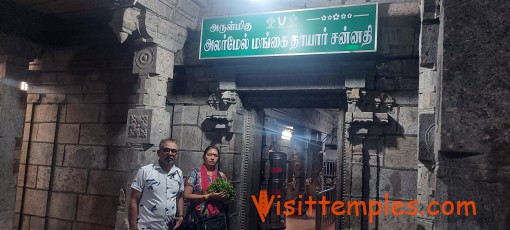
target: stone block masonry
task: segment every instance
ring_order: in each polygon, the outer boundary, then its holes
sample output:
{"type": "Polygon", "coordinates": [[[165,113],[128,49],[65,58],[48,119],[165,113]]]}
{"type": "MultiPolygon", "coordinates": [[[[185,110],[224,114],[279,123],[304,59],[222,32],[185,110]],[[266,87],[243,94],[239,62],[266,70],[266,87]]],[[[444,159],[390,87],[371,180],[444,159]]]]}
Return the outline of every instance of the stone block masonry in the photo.
{"type": "MultiPolygon", "coordinates": [[[[23,176],[19,177],[15,226],[19,223],[30,229],[44,228],[46,223],[48,229],[112,229],[115,225],[115,214],[119,203],[118,198],[120,189],[124,187],[129,174],[129,161],[133,153],[126,145],[125,136],[127,112],[132,106],[130,97],[135,94],[133,86],[137,79],[128,68],[118,69],[101,68],[93,62],[124,62],[128,67],[132,62],[131,57],[119,56],[119,60],[89,60],[91,68],[87,67],[83,70],[70,69],[61,69],[62,66],[73,66],[72,63],[44,62],[45,59],[68,61],[72,59],[58,57],[78,55],[72,48],[65,51],[47,52],[41,59],[47,66],[39,66],[41,70],[32,72],[29,81],[29,105],[26,113],[22,152],[19,166],[21,175],[26,175],[26,181],[23,176]],[[98,79],[97,74],[103,76],[98,79]]],[[[103,52],[116,52],[114,47],[103,52]]]]}

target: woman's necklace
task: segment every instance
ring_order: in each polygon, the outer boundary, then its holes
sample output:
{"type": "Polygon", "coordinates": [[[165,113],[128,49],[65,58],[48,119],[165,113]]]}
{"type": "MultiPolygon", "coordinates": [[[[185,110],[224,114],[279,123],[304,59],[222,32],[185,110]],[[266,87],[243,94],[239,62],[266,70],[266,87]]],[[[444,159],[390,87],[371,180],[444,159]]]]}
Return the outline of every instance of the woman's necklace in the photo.
{"type": "Polygon", "coordinates": [[[210,177],[213,177],[214,173],[214,172],[207,171],[207,175],[210,177]]]}

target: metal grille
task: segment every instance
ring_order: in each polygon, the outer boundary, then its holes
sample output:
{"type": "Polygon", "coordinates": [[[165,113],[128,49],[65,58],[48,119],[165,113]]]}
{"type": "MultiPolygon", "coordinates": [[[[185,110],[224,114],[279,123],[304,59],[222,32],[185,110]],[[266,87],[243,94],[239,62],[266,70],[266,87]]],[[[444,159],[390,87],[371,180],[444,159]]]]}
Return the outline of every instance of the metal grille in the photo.
{"type": "Polygon", "coordinates": [[[334,186],[334,182],[336,178],[336,162],[334,161],[324,161],[323,164],[323,177],[322,190],[325,190],[330,188],[334,186]]]}
{"type": "MultiPolygon", "coordinates": [[[[336,178],[336,161],[323,161],[323,175],[322,190],[316,194],[316,200],[321,200],[324,195],[328,201],[334,201],[336,192],[335,182],[336,178]]],[[[316,208],[316,230],[321,230],[325,229],[332,224],[334,224],[335,220],[333,214],[329,211],[328,211],[326,215],[322,215],[322,208],[316,208]]],[[[332,205],[330,202],[327,206],[326,210],[330,210],[332,205]]]]}

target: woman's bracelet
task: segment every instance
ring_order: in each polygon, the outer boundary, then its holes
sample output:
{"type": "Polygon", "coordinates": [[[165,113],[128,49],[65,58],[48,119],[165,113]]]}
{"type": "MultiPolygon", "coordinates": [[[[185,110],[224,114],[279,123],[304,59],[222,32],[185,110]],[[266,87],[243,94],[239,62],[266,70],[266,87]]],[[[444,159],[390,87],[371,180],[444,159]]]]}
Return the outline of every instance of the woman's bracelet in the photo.
{"type": "Polygon", "coordinates": [[[206,202],[208,199],[209,194],[205,194],[204,199],[206,202]]]}

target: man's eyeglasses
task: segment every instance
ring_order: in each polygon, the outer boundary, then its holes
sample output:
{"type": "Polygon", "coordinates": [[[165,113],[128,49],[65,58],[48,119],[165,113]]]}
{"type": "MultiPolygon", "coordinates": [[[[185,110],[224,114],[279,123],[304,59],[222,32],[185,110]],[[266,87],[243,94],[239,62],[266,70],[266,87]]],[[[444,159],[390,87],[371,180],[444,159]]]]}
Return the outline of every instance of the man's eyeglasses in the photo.
{"type": "Polygon", "coordinates": [[[160,149],[162,152],[167,153],[171,152],[174,153],[178,153],[178,150],[177,149],[167,148],[164,148],[160,149]]]}

